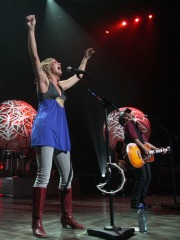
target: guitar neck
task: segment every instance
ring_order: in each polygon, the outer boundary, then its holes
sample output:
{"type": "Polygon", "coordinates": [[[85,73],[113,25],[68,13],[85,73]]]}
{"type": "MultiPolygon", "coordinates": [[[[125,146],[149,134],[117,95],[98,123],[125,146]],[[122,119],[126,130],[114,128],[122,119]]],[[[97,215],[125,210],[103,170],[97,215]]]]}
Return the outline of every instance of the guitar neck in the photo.
{"type": "Polygon", "coordinates": [[[151,154],[161,153],[165,151],[166,150],[170,151],[169,150],[169,148],[162,148],[164,149],[151,150],[148,152],[151,154]]]}

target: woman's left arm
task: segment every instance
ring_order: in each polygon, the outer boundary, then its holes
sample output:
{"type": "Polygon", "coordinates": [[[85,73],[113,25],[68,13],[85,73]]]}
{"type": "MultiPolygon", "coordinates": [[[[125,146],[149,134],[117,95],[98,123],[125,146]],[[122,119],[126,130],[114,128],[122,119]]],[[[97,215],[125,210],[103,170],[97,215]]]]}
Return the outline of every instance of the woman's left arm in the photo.
{"type": "MultiPolygon", "coordinates": [[[[66,90],[70,88],[80,80],[83,76],[83,74],[79,74],[79,78],[75,73],[75,75],[68,79],[67,80],[59,81],[60,86],[64,89],[62,90],[66,90]]],[[[86,67],[88,61],[91,56],[95,51],[94,52],[93,48],[88,48],[85,52],[84,56],[82,60],[78,69],[84,71],[86,67]]]]}

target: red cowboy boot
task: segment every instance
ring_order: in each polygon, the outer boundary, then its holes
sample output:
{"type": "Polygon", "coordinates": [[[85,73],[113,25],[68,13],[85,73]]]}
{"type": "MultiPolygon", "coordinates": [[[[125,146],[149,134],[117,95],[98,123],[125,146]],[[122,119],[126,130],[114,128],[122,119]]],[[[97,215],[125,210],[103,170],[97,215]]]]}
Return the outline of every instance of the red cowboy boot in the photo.
{"type": "Polygon", "coordinates": [[[74,229],[85,229],[85,226],[82,225],[76,222],[72,215],[72,188],[68,188],[70,189],[60,190],[59,191],[60,200],[61,208],[61,223],[63,228],[67,228],[67,225],[74,229]]]}
{"type": "Polygon", "coordinates": [[[34,187],[33,190],[33,204],[32,221],[32,225],[33,235],[40,238],[45,238],[46,236],[46,234],[43,228],[42,223],[42,219],[44,207],[45,197],[46,199],[46,193],[47,189],[45,188],[34,187]]]}

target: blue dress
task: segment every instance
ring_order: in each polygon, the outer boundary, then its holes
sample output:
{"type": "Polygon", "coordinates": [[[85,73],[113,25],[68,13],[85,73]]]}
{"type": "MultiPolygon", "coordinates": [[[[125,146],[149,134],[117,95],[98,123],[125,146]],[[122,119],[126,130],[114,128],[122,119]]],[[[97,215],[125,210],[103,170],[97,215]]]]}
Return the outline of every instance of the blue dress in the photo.
{"type": "Polygon", "coordinates": [[[31,141],[31,146],[35,147],[36,146],[49,146],[59,150],[66,151],[70,151],[71,146],[70,144],[70,140],[68,127],[65,110],[64,105],[65,99],[66,101],[66,96],[63,90],[61,89],[62,92],[61,97],[54,85],[50,80],[48,91],[44,94],[38,92],[38,96],[39,104],[37,114],[33,124],[32,130],[31,141]]]}

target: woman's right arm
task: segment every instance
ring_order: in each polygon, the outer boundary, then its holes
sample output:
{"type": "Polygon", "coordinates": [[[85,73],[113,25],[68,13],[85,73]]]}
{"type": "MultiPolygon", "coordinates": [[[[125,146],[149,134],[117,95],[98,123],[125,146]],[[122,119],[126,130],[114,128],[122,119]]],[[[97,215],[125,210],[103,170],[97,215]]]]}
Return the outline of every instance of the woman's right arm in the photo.
{"type": "Polygon", "coordinates": [[[36,20],[35,15],[30,15],[26,17],[26,21],[28,28],[28,48],[32,64],[33,68],[36,78],[37,81],[40,88],[40,91],[43,92],[47,90],[47,78],[45,74],[41,68],[41,65],[37,50],[37,48],[35,36],[35,30],[36,20]]]}

